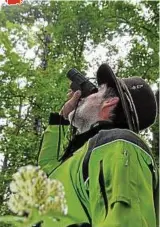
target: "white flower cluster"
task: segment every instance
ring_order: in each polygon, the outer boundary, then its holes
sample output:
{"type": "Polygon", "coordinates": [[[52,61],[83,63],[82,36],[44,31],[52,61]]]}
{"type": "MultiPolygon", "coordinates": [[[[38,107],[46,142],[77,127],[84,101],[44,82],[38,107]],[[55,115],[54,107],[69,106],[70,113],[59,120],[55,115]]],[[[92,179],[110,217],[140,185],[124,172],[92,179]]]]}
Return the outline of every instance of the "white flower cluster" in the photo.
{"type": "Polygon", "coordinates": [[[18,172],[13,175],[13,180],[10,185],[11,194],[10,198],[8,202],[9,209],[13,212],[19,215],[24,215],[22,214],[27,213],[29,214],[34,208],[38,209],[39,214],[45,214],[48,212],[52,211],[53,213],[56,212],[64,214],[67,214],[67,207],[65,197],[64,188],[62,184],[57,180],[52,180],[48,178],[47,177],[45,173],[38,167],[33,166],[29,165],[30,166],[21,167],[18,171],[18,172]]]}

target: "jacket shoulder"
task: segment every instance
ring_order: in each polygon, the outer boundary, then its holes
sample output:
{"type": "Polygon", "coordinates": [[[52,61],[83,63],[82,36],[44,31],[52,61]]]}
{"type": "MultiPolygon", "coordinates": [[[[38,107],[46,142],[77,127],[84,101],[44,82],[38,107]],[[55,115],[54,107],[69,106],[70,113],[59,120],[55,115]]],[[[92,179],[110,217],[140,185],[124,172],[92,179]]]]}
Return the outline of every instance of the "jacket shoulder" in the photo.
{"type": "Polygon", "coordinates": [[[100,146],[114,141],[121,140],[127,141],[136,145],[140,147],[145,150],[146,150],[150,153],[148,146],[146,144],[138,135],[131,131],[126,129],[122,129],[116,128],[117,129],[104,130],[100,130],[95,136],[90,139],[89,144],[89,151],[90,149],[93,150],[95,148],[100,146]]]}

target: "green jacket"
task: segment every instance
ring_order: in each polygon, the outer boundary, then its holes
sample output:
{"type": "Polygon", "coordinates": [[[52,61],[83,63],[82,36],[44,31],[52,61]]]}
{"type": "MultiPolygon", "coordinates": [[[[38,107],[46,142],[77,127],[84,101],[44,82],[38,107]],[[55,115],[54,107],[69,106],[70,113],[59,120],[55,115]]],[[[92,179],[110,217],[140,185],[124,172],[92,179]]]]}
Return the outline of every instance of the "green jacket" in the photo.
{"type": "Polygon", "coordinates": [[[84,143],[84,145],[74,152],[72,156],[62,163],[57,161],[57,152],[58,130],[58,126],[48,126],[45,132],[42,145],[39,156],[38,162],[42,169],[52,178],[60,180],[64,185],[68,209],[68,214],[69,218],[64,218],[59,222],[58,227],[65,227],[73,224],[90,223],[92,227],[156,227],[156,221],[153,197],[153,178],[156,178],[156,174],[154,174],[154,162],[151,155],[145,151],[148,149],[144,142],[135,134],[129,130],[121,129],[100,130],[97,134],[84,143]]]}

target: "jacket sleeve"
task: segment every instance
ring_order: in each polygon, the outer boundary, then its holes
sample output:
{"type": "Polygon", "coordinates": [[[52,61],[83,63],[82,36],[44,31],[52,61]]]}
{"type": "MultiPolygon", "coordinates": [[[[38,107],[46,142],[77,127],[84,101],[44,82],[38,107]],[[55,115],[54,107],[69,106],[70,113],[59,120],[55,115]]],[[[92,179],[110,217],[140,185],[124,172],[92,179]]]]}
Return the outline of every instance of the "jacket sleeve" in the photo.
{"type": "MultiPolygon", "coordinates": [[[[59,125],[55,125],[60,123],[56,120],[58,120],[58,114],[53,114],[53,112],[50,116],[49,123],[50,124],[46,129],[44,133],[41,148],[39,154],[38,161],[38,165],[48,174],[55,168],[60,164],[57,158],[57,154],[59,135],[59,125]]],[[[63,143],[63,137],[62,135],[61,140],[63,143]]],[[[65,126],[66,131],[67,130],[67,126],[65,126]]],[[[62,152],[63,151],[60,151],[60,155],[62,152]]]]}
{"type": "Polygon", "coordinates": [[[116,141],[116,142],[105,144],[96,148],[92,151],[89,163],[89,193],[90,213],[93,227],[123,227],[125,226],[130,227],[155,226],[155,218],[153,201],[152,194],[152,176],[147,165],[151,161],[146,155],[143,159],[136,151],[135,146],[124,141],[116,141]]]}
{"type": "Polygon", "coordinates": [[[40,151],[38,159],[38,163],[39,165],[47,174],[55,168],[59,163],[57,159],[57,152],[58,134],[58,126],[53,125],[49,125],[45,131],[43,137],[42,145],[40,151]]]}

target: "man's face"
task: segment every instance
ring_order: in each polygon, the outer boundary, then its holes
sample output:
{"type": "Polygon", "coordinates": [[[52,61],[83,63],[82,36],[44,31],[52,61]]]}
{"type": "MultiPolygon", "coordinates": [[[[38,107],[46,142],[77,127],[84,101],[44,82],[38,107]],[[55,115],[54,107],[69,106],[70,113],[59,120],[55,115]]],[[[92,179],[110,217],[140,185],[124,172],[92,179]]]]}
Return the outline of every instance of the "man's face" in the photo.
{"type": "Polygon", "coordinates": [[[77,109],[78,110],[73,110],[73,111],[69,113],[68,118],[71,124],[77,128],[80,133],[82,133],[88,130],[91,126],[91,125],[100,120],[100,112],[103,101],[103,95],[105,91],[106,87],[104,85],[100,87],[98,92],[90,95],[90,96],[87,97],[82,99],[79,103],[77,109]]]}

